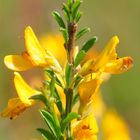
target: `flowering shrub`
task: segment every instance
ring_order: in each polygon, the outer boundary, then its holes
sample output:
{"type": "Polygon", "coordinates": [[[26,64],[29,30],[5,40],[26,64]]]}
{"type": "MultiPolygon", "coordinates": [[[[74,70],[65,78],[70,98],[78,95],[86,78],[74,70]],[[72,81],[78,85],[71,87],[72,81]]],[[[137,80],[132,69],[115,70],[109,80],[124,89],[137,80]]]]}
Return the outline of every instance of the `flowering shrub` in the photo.
{"type": "MultiPolygon", "coordinates": [[[[37,101],[43,102],[44,108],[40,110],[41,115],[45,121],[49,129],[38,128],[37,130],[43,135],[44,139],[53,140],[61,140],[65,139],[69,140],[73,139],[80,140],[97,140],[98,127],[93,113],[94,109],[93,105],[95,99],[96,101],[95,95],[98,94],[101,85],[105,80],[104,76],[110,74],[119,74],[123,73],[127,71],[131,68],[133,64],[133,60],[130,56],[124,57],[120,57],[117,55],[116,48],[119,42],[119,38],[117,36],[113,36],[109,41],[102,52],[101,52],[95,56],[95,55],[91,53],[91,57],[87,57],[88,51],[93,47],[97,40],[97,37],[93,37],[87,41],[84,42],[82,46],[78,46],[76,43],[83,35],[89,31],[89,28],[85,28],[80,30],[78,28],[78,23],[82,15],[79,9],[81,2],[80,0],[69,0],[63,4],[63,12],[66,19],[65,23],[64,21],[58,12],[54,11],[52,14],[56,20],[60,28],[62,35],[52,35],[48,36],[45,41],[42,39],[40,43],[31,27],[29,26],[25,28],[25,46],[26,48],[24,52],[18,55],[9,55],[4,58],[5,65],[10,69],[14,71],[14,84],[17,91],[18,97],[13,98],[8,101],[8,107],[0,114],[4,117],[9,117],[10,119],[14,119],[18,117],[21,113],[32,106],[37,103],[37,101]],[[45,77],[43,84],[44,85],[37,90],[31,88],[24,80],[20,74],[21,71],[25,71],[36,67],[40,67],[44,73],[45,77]]],[[[108,136],[110,132],[106,129],[106,124],[108,124],[108,117],[106,114],[103,120],[103,132],[108,136]]],[[[108,138],[112,140],[114,139],[108,138]]]]}

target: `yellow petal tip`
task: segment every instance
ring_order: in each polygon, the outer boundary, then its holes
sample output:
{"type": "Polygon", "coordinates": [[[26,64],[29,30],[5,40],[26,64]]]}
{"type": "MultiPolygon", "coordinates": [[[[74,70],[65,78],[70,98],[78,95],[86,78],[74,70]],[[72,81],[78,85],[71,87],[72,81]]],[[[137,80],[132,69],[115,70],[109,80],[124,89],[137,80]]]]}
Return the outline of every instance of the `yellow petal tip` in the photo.
{"type": "Polygon", "coordinates": [[[15,77],[16,76],[17,76],[21,75],[17,72],[14,72],[15,77]]]}
{"type": "Polygon", "coordinates": [[[119,42],[119,37],[116,35],[112,37],[112,41],[117,43],[116,44],[120,43],[119,42]]]}

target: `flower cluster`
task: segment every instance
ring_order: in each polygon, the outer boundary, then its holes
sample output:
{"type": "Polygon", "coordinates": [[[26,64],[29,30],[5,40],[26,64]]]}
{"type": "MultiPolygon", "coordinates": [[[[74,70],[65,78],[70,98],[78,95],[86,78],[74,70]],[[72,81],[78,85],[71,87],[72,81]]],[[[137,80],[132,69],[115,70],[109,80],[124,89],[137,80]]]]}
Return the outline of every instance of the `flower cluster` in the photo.
{"type": "MultiPolygon", "coordinates": [[[[104,77],[109,74],[120,74],[125,72],[129,70],[133,65],[133,61],[131,57],[118,57],[116,50],[116,48],[119,42],[119,38],[117,36],[113,36],[109,41],[102,52],[95,56],[94,52],[89,58],[88,56],[88,52],[94,44],[98,38],[94,37],[87,41],[84,45],[80,47],[76,45],[76,40],[80,38],[88,29],[83,29],[76,34],[77,30],[77,24],[80,18],[80,13],[78,9],[81,2],[78,0],[74,1],[68,0],[68,5],[64,3],[63,8],[64,12],[67,18],[68,27],[67,28],[59,14],[55,11],[53,15],[56,19],[60,27],[63,37],[60,35],[49,35],[44,39],[38,40],[35,34],[30,26],[26,27],[25,32],[25,44],[26,50],[19,55],[9,55],[4,58],[5,65],[10,69],[14,71],[14,83],[18,96],[18,97],[9,100],[7,108],[0,114],[4,117],[10,117],[10,119],[14,119],[21,113],[28,108],[35,104],[38,100],[44,103],[44,109],[41,109],[41,114],[48,126],[48,130],[40,128],[37,130],[40,131],[44,138],[51,139],[59,139],[59,140],[76,138],[74,139],[78,140],[96,140],[98,131],[96,120],[93,113],[94,108],[93,107],[94,99],[96,95],[99,91],[100,85],[104,82],[105,78],[104,77]],[[39,90],[33,89],[26,83],[22,77],[19,72],[28,70],[36,67],[41,67],[45,75],[43,86],[39,90]]],[[[106,123],[103,125],[106,126],[106,123]]]]}

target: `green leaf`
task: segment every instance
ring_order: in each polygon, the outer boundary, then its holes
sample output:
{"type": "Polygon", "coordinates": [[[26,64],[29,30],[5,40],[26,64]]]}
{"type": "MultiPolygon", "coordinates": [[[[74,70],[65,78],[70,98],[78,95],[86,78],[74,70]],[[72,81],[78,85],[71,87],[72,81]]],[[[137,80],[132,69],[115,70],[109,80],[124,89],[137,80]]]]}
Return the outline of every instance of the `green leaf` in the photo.
{"type": "Polygon", "coordinates": [[[60,81],[56,75],[54,73],[52,69],[46,69],[45,71],[50,78],[51,80],[54,74],[56,77],[56,84],[62,87],[63,87],[60,81]]]}
{"type": "Polygon", "coordinates": [[[69,37],[67,29],[61,28],[60,29],[60,30],[62,33],[65,40],[66,45],[67,44],[69,39],[69,37]]]}
{"type": "Polygon", "coordinates": [[[81,30],[77,33],[76,37],[76,41],[77,40],[81,37],[88,32],[90,32],[90,28],[85,28],[81,30]]]}
{"type": "Polygon", "coordinates": [[[77,92],[76,94],[73,98],[72,102],[72,106],[74,106],[77,102],[79,98],[79,94],[77,92]]]}
{"type": "Polygon", "coordinates": [[[61,129],[62,133],[64,132],[67,126],[73,119],[80,118],[80,115],[74,112],[70,112],[66,117],[63,121],[62,119],[61,125],[61,129]]]}
{"type": "Polygon", "coordinates": [[[69,86],[72,81],[71,77],[72,79],[72,64],[70,64],[68,63],[66,67],[65,73],[66,83],[68,86],[69,86]]]}
{"type": "Polygon", "coordinates": [[[41,114],[48,126],[50,130],[54,136],[55,138],[59,137],[59,135],[56,124],[55,123],[53,116],[48,112],[44,110],[41,110],[41,114]]]}
{"type": "Polygon", "coordinates": [[[63,11],[65,16],[68,23],[70,22],[70,11],[68,6],[64,3],[63,4],[63,11]]]}
{"type": "Polygon", "coordinates": [[[65,24],[62,18],[58,12],[56,11],[55,10],[52,14],[56,20],[60,27],[65,28],[65,24]]]}
{"type": "Polygon", "coordinates": [[[55,80],[56,82],[55,78],[56,80],[55,76],[54,74],[51,80],[50,84],[49,88],[50,86],[51,97],[53,97],[55,92],[55,80]]]}
{"type": "Polygon", "coordinates": [[[78,85],[82,79],[83,78],[79,75],[77,75],[75,79],[75,83],[74,88],[77,88],[78,85]]]}
{"type": "Polygon", "coordinates": [[[37,131],[39,131],[45,140],[52,140],[53,139],[54,140],[55,138],[52,133],[47,130],[41,128],[37,128],[37,131]]]}
{"type": "Polygon", "coordinates": [[[60,113],[63,114],[64,110],[62,104],[61,99],[58,92],[57,93],[57,89],[55,89],[55,95],[54,95],[56,99],[56,104],[58,108],[60,113]]]}
{"type": "Polygon", "coordinates": [[[85,57],[86,53],[84,50],[80,50],[76,57],[74,64],[74,67],[77,67],[83,59],[85,57]]]}
{"type": "Polygon", "coordinates": [[[71,8],[72,3],[73,5],[73,0],[68,0],[68,4],[71,8]]]}
{"type": "Polygon", "coordinates": [[[45,105],[49,107],[49,103],[45,96],[42,94],[36,94],[32,96],[28,99],[38,100],[42,101],[45,105]]]}
{"type": "Polygon", "coordinates": [[[81,2],[82,1],[78,0],[73,4],[72,9],[72,13],[73,19],[75,19],[78,9],[80,6],[81,2]]]}
{"type": "Polygon", "coordinates": [[[94,37],[92,38],[86,42],[83,46],[81,50],[84,50],[86,52],[94,45],[97,40],[97,37],[94,37]]]}
{"type": "Polygon", "coordinates": [[[75,18],[76,23],[78,23],[82,16],[82,12],[78,11],[75,18]]]}

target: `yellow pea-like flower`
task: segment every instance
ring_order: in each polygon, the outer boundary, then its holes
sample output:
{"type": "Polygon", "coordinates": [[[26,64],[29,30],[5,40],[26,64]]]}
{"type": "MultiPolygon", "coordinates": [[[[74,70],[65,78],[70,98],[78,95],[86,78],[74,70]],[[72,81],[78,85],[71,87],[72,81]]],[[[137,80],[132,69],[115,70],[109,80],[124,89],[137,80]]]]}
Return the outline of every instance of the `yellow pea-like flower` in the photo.
{"type": "Polygon", "coordinates": [[[13,98],[8,101],[8,105],[6,109],[1,113],[1,116],[6,117],[10,117],[12,119],[16,118],[16,117],[26,109],[31,106],[34,105],[35,101],[30,99],[29,98],[34,95],[39,94],[40,94],[40,92],[33,89],[25,82],[19,73],[15,72],[14,75],[15,75],[14,78],[14,82],[15,86],[18,96],[17,98],[13,98]]]}
{"type": "Polygon", "coordinates": [[[23,103],[27,106],[28,106],[32,105],[34,101],[29,99],[30,97],[36,94],[41,93],[31,88],[23,79],[19,73],[15,72],[14,73],[15,77],[14,75],[14,82],[15,86],[18,96],[23,103]]]}
{"type": "Polygon", "coordinates": [[[90,114],[90,115],[81,120],[74,122],[72,125],[73,134],[76,139],[77,140],[97,140],[98,127],[95,119],[93,114],[90,114]]]}
{"type": "Polygon", "coordinates": [[[133,59],[130,57],[125,57],[121,58],[118,59],[114,60],[113,60],[110,62],[106,64],[105,69],[104,71],[109,73],[112,74],[119,74],[127,71],[132,68],[133,64],[133,59]]]}
{"type": "Polygon", "coordinates": [[[67,60],[67,53],[65,48],[64,47],[64,39],[62,35],[58,34],[47,34],[49,35],[45,35],[40,38],[40,45],[41,43],[42,47],[46,48],[44,49],[47,50],[53,54],[53,55],[58,61],[63,68],[64,68],[65,64],[66,66],[67,60]]]}
{"type": "Polygon", "coordinates": [[[101,69],[111,60],[115,60],[117,58],[116,47],[119,42],[119,38],[117,36],[113,36],[115,37],[112,37],[110,41],[108,43],[105,48],[97,58],[91,69],[92,69],[93,72],[95,72],[101,69]]]}
{"type": "Polygon", "coordinates": [[[8,101],[8,105],[1,114],[2,117],[9,117],[11,119],[15,119],[19,114],[20,116],[20,112],[21,113],[28,108],[24,103],[23,104],[19,98],[13,98],[8,101]]]}
{"type": "Polygon", "coordinates": [[[33,67],[50,67],[57,71],[61,71],[61,69],[62,69],[60,65],[56,59],[52,54],[52,53],[47,50],[41,46],[31,27],[29,25],[25,30],[25,41],[26,51],[20,55],[9,55],[4,58],[4,61],[6,65],[9,69],[11,69],[15,71],[22,71],[27,70],[33,67]]]}
{"type": "Polygon", "coordinates": [[[105,48],[97,57],[97,58],[92,59],[92,58],[83,64],[83,65],[79,73],[84,76],[90,73],[105,72],[112,74],[117,74],[122,73],[127,71],[132,67],[133,63],[133,59],[130,57],[126,57],[118,58],[117,55],[116,51],[116,47],[119,42],[119,38],[117,36],[113,36],[115,37],[112,37],[110,41],[108,43],[105,48]]]}
{"type": "Polygon", "coordinates": [[[99,79],[94,79],[92,80],[83,82],[79,85],[78,90],[80,100],[80,104],[79,113],[82,114],[86,108],[87,104],[91,101],[92,101],[93,96],[97,93],[102,81],[99,79]]]}
{"type": "Polygon", "coordinates": [[[94,80],[89,80],[91,81],[81,83],[78,88],[80,99],[83,105],[87,103],[88,101],[89,103],[90,98],[91,100],[92,95],[96,93],[98,91],[99,85],[100,87],[101,81],[98,79],[92,79],[94,80]]]}

